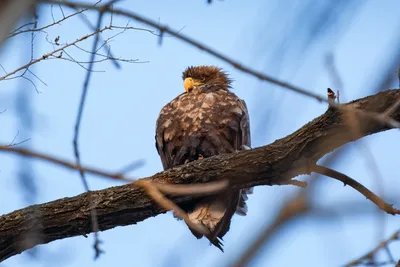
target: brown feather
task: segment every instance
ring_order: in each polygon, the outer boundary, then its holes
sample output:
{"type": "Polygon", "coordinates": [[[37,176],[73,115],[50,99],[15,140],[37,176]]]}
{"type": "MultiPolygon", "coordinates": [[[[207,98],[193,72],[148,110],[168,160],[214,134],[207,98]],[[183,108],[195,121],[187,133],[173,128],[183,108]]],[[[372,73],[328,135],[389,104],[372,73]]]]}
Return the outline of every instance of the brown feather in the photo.
{"type": "MultiPolygon", "coordinates": [[[[194,88],[188,93],[183,93],[162,108],[156,126],[156,147],[160,156],[164,169],[166,169],[198,159],[201,154],[204,158],[221,154],[230,153],[242,149],[243,145],[251,147],[249,116],[245,102],[229,91],[231,81],[221,69],[211,66],[201,66],[197,67],[189,67],[183,72],[182,79],[190,77],[200,81],[204,84],[194,88]]],[[[189,214],[190,218],[207,226],[212,233],[208,237],[211,243],[222,250],[222,244],[220,240],[229,230],[231,219],[235,212],[242,215],[246,213],[245,201],[247,198],[245,189],[232,192],[226,192],[213,196],[209,196],[188,205],[182,206],[189,214]]],[[[190,229],[198,239],[203,235],[190,229]]]]}

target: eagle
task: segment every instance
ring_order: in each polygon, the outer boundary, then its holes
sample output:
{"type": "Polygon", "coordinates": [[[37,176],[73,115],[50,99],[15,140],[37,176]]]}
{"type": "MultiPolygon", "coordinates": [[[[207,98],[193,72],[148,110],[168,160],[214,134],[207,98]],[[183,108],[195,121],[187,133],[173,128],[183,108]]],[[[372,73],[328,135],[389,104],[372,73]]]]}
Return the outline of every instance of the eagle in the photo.
{"type": "MultiPolygon", "coordinates": [[[[232,153],[239,150],[251,148],[249,115],[245,101],[236,96],[230,89],[232,81],[222,69],[214,66],[189,66],[182,74],[183,83],[185,91],[162,108],[156,123],[156,148],[161,159],[164,170],[193,161],[221,154],[232,153]]],[[[180,207],[188,213],[189,220],[204,231],[201,234],[198,230],[189,228],[198,239],[206,236],[210,242],[222,251],[222,238],[229,230],[232,217],[235,213],[244,216],[247,212],[246,200],[248,194],[252,194],[252,187],[240,190],[223,192],[213,196],[208,196],[180,207]]]]}

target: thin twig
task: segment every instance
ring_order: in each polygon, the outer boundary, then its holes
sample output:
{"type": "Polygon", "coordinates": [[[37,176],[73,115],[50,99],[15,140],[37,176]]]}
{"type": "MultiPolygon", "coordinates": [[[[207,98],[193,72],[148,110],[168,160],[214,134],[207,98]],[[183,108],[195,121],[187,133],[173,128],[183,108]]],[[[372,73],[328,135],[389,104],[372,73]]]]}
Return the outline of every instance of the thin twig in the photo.
{"type": "Polygon", "coordinates": [[[82,13],[88,9],[83,9],[79,11],[71,14],[67,16],[65,16],[61,19],[45,26],[39,28],[35,28],[31,29],[21,30],[21,27],[25,27],[25,26],[33,24],[33,25],[36,23],[30,23],[23,25],[12,32],[7,36],[7,39],[11,38],[20,34],[31,32],[37,32],[42,31],[55,25],[59,24],[67,19],[82,13]]]}
{"type": "Polygon", "coordinates": [[[366,197],[367,199],[371,200],[374,204],[387,213],[394,215],[396,214],[400,214],[400,210],[393,208],[393,206],[385,202],[379,197],[360,183],[348,176],[344,174],[329,168],[318,165],[311,166],[311,171],[319,174],[327,176],[340,181],[344,183],[344,185],[348,185],[356,190],[366,197]]]}
{"type": "Polygon", "coordinates": [[[388,119],[391,115],[391,114],[395,112],[395,111],[400,105],[400,98],[398,98],[396,102],[391,106],[387,109],[385,111],[382,115],[383,116],[383,120],[388,119]]]}
{"type": "MultiPolygon", "coordinates": [[[[78,112],[74,129],[73,147],[76,160],[76,165],[81,166],[79,147],[78,141],[79,137],[81,121],[86,98],[93,67],[94,62],[96,54],[94,51],[96,50],[98,43],[101,24],[102,23],[103,13],[99,13],[96,29],[97,35],[96,33],[92,48],[93,53],[91,53],[89,62],[88,71],[87,71],[82,91],[80,103],[78,108],[78,112]]],[[[94,207],[91,194],[89,194],[88,199],[90,207],[91,217],[92,226],[95,240],[93,245],[95,252],[95,259],[97,259],[103,251],[99,248],[100,242],[98,235],[98,229],[99,231],[97,216],[96,208],[94,207]]],[[[90,192],[89,186],[85,176],[84,170],[80,169],[80,176],[86,192],[90,192]]]]}
{"type": "Polygon", "coordinates": [[[93,32],[78,39],[73,42],[67,44],[62,47],[55,50],[46,54],[45,54],[41,57],[31,61],[28,63],[1,77],[0,76],[0,81],[2,80],[6,80],[9,76],[13,75],[18,72],[27,68],[41,61],[46,59],[55,54],[62,51],[67,48],[91,37],[106,30],[111,29],[108,27],[104,27],[103,29],[93,32]]]}
{"type": "Polygon", "coordinates": [[[289,179],[291,180],[281,181],[273,184],[280,185],[292,185],[302,188],[306,188],[308,185],[308,183],[303,181],[301,181],[294,179],[289,179]]]}
{"type": "MultiPolygon", "coordinates": [[[[16,154],[27,157],[38,159],[74,170],[81,171],[105,178],[117,180],[130,183],[136,183],[139,181],[134,178],[125,176],[122,172],[111,172],[76,164],[69,161],[41,153],[35,152],[31,150],[8,145],[4,145],[0,144],[0,151],[3,151],[16,154]]],[[[227,181],[222,180],[214,182],[185,185],[177,184],[169,184],[154,182],[161,191],[173,195],[192,195],[190,194],[203,195],[212,194],[225,189],[227,181]],[[182,191],[186,190],[186,192],[182,191]]]]}
{"type": "Polygon", "coordinates": [[[71,169],[81,171],[95,175],[105,178],[109,178],[126,182],[134,182],[134,179],[130,179],[123,175],[124,174],[114,173],[108,172],[97,169],[75,164],[66,160],[61,159],[54,156],[48,155],[41,153],[35,152],[31,150],[23,148],[19,148],[14,146],[4,145],[0,145],[0,151],[4,151],[13,153],[32,158],[40,159],[53,164],[62,166],[71,169]]]}
{"type": "Polygon", "coordinates": [[[400,128],[400,122],[396,120],[389,117],[383,116],[382,117],[382,113],[380,113],[364,110],[360,110],[356,108],[354,108],[350,106],[344,106],[343,104],[331,103],[330,102],[330,107],[342,110],[343,111],[352,112],[352,114],[355,114],[369,118],[370,118],[380,123],[392,128],[400,128]]]}
{"type": "Polygon", "coordinates": [[[212,48],[201,43],[175,30],[170,29],[168,26],[160,24],[143,16],[136,13],[120,9],[116,9],[112,8],[108,5],[102,5],[94,6],[89,4],[66,1],[48,0],[40,0],[41,3],[58,4],[63,5],[74,9],[79,8],[95,10],[101,13],[110,13],[125,16],[154,28],[158,29],[160,33],[169,33],[178,39],[195,47],[223,61],[241,71],[256,77],[261,80],[266,81],[279,86],[315,99],[322,102],[327,102],[326,98],[291,84],[281,81],[263,73],[247,67],[232,59],[217,52],[212,48]]]}
{"type": "Polygon", "coordinates": [[[201,225],[199,224],[194,224],[189,218],[186,212],[184,211],[174,203],[168,199],[159,191],[158,186],[158,185],[149,181],[145,180],[138,180],[135,184],[145,189],[146,191],[153,200],[162,207],[167,210],[172,210],[177,217],[183,220],[187,223],[187,225],[196,230],[196,231],[205,235],[209,235],[209,232],[206,227],[201,227],[201,225]]]}
{"type": "Polygon", "coordinates": [[[304,194],[300,193],[294,198],[287,201],[283,206],[279,214],[275,219],[273,223],[267,227],[262,232],[258,234],[256,238],[238,259],[230,266],[234,267],[238,267],[247,266],[267,240],[269,240],[276,232],[293,219],[297,218],[301,215],[303,215],[309,211],[310,207],[307,198],[304,194]]]}
{"type": "MultiPolygon", "coordinates": [[[[397,231],[391,235],[388,239],[380,243],[379,245],[369,252],[360,257],[361,258],[356,259],[345,265],[345,267],[349,267],[358,265],[363,264],[366,262],[370,263],[370,262],[374,263],[373,258],[376,253],[381,249],[383,248],[387,248],[388,246],[392,241],[399,240],[400,236],[400,231],[397,231]]],[[[393,264],[395,263],[392,257],[389,262],[393,264]]]]}
{"type": "Polygon", "coordinates": [[[133,162],[131,162],[123,167],[118,171],[118,173],[123,174],[125,174],[133,170],[137,169],[141,167],[145,164],[145,161],[143,160],[137,160],[133,162]]]}

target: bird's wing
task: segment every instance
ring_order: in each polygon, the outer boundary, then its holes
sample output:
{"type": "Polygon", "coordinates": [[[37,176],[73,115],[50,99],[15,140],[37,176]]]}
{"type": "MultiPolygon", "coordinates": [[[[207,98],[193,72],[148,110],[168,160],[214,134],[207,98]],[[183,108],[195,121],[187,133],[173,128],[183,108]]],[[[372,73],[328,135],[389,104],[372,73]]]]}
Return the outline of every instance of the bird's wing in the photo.
{"type": "Polygon", "coordinates": [[[163,107],[160,112],[159,116],[156,123],[156,130],[155,141],[156,148],[161,159],[164,170],[174,167],[175,156],[177,149],[183,146],[182,140],[174,138],[179,131],[181,131],[181,127],[180,123],[175,119],[177,110],[173,107],[173,103],[180,100],[180,94],[179,96],[163,107]]]}
{"type": "MultiPolygon", "coordinates": [[[[238,105],[242,106],[244,113],[240,123],[241,139],[236,150],[242,150],[244,146],[249,147],[251,147],[251,143],[250,124],[249,116],[247,106],[244,100],[239,100],[240,104],[238,105]]],[[[245,188],[243,189],[242,189],[236,210],[236,214],[244,216],[247,214],[247,208],[246,201],[248,198],[247,194],[252,194],[253,192],[253,188],[245,188]]]]}
{"type": "MultiPolygon", "coordinates": [[[[247,211],[247,207],[245,202],[247,199],[247,194],[251,193],[251,189],[243,189],[236,191],[227,193],[220,196],[220,198],[224,198],[227,204],[225,212],[223,217],[218,223],[215,228],[213,232],[214,236],[217,236],[222,239],[223,236],[229,231],[231,218],[236,213],[240,215],[246,215],[247,211]]],[[[231,119],[239,123],[232,123],[231,130],[231,139],[233,142],[234,150],[242,150],[243,146],[251,147],[250,126],[250,122],[247,107],[245,102],[237,97],[237,104],[231,107],[232,109],[240,111],[241,115],[235,119],[231,119]]],[[[236,112],[237,115],[240,112],[236,112]]]]}

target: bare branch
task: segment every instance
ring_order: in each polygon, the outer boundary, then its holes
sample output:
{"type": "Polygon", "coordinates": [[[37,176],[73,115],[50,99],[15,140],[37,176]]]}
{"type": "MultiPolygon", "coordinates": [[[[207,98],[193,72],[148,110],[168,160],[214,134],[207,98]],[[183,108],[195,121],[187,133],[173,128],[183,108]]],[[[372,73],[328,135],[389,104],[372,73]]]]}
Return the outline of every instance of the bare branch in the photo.
{"type": "Polygon", "coordinates": [[[205,235],[209,235],[210,234],[207,228],[206,227],[195,224],[190,220],[186,212],[184,211],[180,208],[173,202],[165,197],[158,189],[158,185],[156,183],[146,180],[142,179],[138,181],[137,180],[136,185],[143,187],[146,191],[152,198],[154,200],[166,211],[173,210],[175,214],[178,218],[183,219],[187,224],[189,226],[199,232],[205,235]]]}
{"type": "MultiPolygon", "coordinates": [[[[388,239],[382,242],[376,247],[372,250],[359,258],[350,262],[351,263],[346,264],[345,267],[349,267],[367,263],[375,266],[376,264],[373,258],[378,251],[383,248],[388,249],[389,242],[390,243],[394,241],[399,240],[400,235],[400,231],[397,231],[391,235],[388,239]]],[[[389,256],[390,260],[388,263],[395,264],[394,260],[392,256],[389,256]]]]}
{"type": "Polygon", "coordinates": [[[326,98],[299,87],[276,79],[270,76],[245,66],[234,60],[217,52],[211,48],[183,34],[176,30],[170,29],[168,26],[160,24],[143,16],[136,13],[120,9],[111,8],[110,4],[93,6],[92,4],[79,3],[68,1],[46,0],[40,0],[40,2],[50,4],[57,4],[69,7],[75,9],[79,8],[91,10],[95,10],[101,13],[110,13],[124,16],[137,21],[154,28],[158,29],[160,33],[160,37],[162,37],[164,33],[168,33],[172,35],[176,38],[186,43],[198,48],[203,51],[221,60],[239,70],[243,72],[251,75],[261,80],[266,81],[279,86],[301,94],[315,99],[322,102],[327,102],[326,98]]]}
{"type": "Polygon", "coordinates": [[[267,227],[259,234],[258,234],[256,239],[245,251],[242,255],[231,267],[238,267],[247,266],[265,242],[271,238],[277,231],[279,229],[294,219],[298,218],[308,212],[310,208],[307,198],[304,194],[299,194],[294,198],[289,200],[283,205],[281,210],[279,214],[275,219],[272,224],[267,227]]]}
{"type": "MultiPolygon", "coordinates": [[[[96,29],[96,33],[92,48],[92,52],[90,56],[89,65],[86,75],[83,87],[75,125],[74,130],[73,147],[76,160],[76,163],[80,168],[81,164],[79,146],[78,142],[80,130],[81,121],[86,98],[93,67],[94,62],[96,54],[95,52],[98,45],[101,23],[102,23],[103,13],[99,13],[96,29]]],[[[89,191],[89,185],[86,179],[85,173],[82,168],[79,171],[80,175],[85,191],[89,193],[88,196],[89,203],[92,208],[90,209],[91,215],[91,219],[92,229],[94,233],[95,240],[93,245],[95,252],[95,259],[97,259],[103,251],[99,248],[100,242],[98,235],[99,228],[97,218],[97,213],[92,201],[91,193],[89,191]]]]}
{"type": "Polygon", "coordinates": [[[109,27],[104,27],[104,28],[91,33],[82,37],[55,50],[46,54],[39,58],[33,60],[28,63],[1,77],[0,76],[0,81],[5,80],[12,75],[13,75],[22,70],[24,70],[33,65],[52,56],[57,53],[61,52],[62,51],[68,47],[72,46],[97,34],[110,29],[109,27]]]}
{"type": "Polygon", "coordinates": [[[11,1],[2,1],[0,4],[0,26],[1,24],[0,33],[0,45],[7,37],[8,32],[13,25],[32,8],[34,7],[36,0],[13,0],[11,1]]]}
{"type": "Polygon", "coordinates": [[[88,173],[105,178],[118,180],[126,182],[134,182],[134,180],[126,177],[122,174],[108,172],[89,167],[79,166],[71,162],[52,156],[32,151],[24,148],[20,148],[12,146],[6,145],[0,145],[0,151],[6,151],[4,152],[14,153],[22,156],[34,158],[42,160],[46,162],[52,163],[69,169],[76,170],[80,171],[81,170],[88,173]]]}
{"type": "Polygon", "coordinates": [[[383,200],[360,183],[348,176],[344,174],[329,168],[317,165],[311,167],[311,170],[316,173],[327,176],[340,181],[344,183],[344,185],[349,185],[370,200],[382,210],[388,213],[393,215],[400,214],[400,210],[393,208],[393,206],[384,202],[383,200]]]}
{"type": "MultiPolygon", "coordinates": [[[[182,165],[153,175],[145,180],[160,183],[183,184],[190,184],[203,183],[225,179],[229,179],[229,190],[235,190],[255,186],[281,184],[295,176],[302,174],[310,174],[310,167],[326,154],[349,142],[354,141],[365,136],[390,129],[389,126],[368,117],[362,117],[360,112],[356,113],[360,122],[359,136],[351,136],[347,124],[345,114],[338,110],[329,108],[326,113],[315,119],[295,132],[266,146],[212,157],[182,165]]],[[[88,200],[88,192],[78,196],[59,200],[18,210],[0,217],[0,261],[12,256],[34,246],[50,242],[54,240],[91,233],[90,212],[91,207],[88,200]],[[32,221],[38,217],[40,213],[39,235],[28,247],[18,241],[29,233],[32,221]]],[[[134,224],[166,211],[166,209],[159,207],[147,193],[135,183],[91,192],[92,199],[97,211],[99,230],[103,231],[118,226],[134,224]]],[[[344,105],[348,108],[377,113],[382,113],[395,102],[400,95],[400,90],[390,90],[357,100],[344,105]]],[[[4,150],[36,157],[71,168],[77,169],[77,166],[42,155],[13,147],[3,147],[0,150],[4,150]]],[[[171,199],[176,205],[196,201],[197,197],[193,196],[172,196],[171,199]]],[[[400,120],[400,109],[396,109],[392,115],[393,119],[400,120]]],[[[94,170],[89,171],[85,169],[86,172],[104,176],[105,173],[94,170]]],[[[121,176],[111,175],[110,177],[121,178],[121,176]]]]}
{"type": "Polygon", "coordinates": [[[46,29],[59,24],[64,21],[70,18],[80,14],[87,10],[88,9],[83,9],[79,11],[78,11],[67,16],[63,16],[63,18],[57,21],[55,21],[52,23],[39,28],[35,28],[31,29],[31,28],[23,30],[22,29],[22,28],[33,24],[35,23],[28,23],[21,26],[12,32],[7,36],[8,39],[16,36],[20,34],[31,32],[38,32],[43,31],[46,29]]]}

